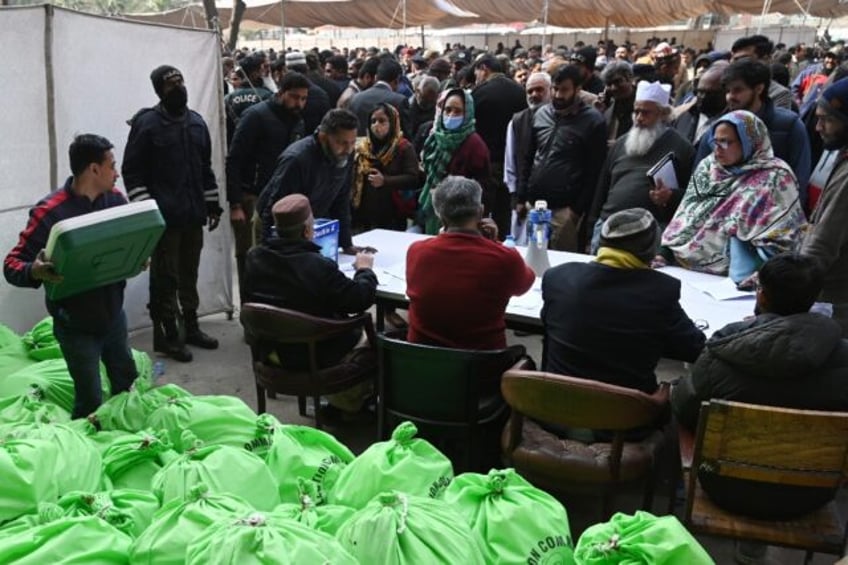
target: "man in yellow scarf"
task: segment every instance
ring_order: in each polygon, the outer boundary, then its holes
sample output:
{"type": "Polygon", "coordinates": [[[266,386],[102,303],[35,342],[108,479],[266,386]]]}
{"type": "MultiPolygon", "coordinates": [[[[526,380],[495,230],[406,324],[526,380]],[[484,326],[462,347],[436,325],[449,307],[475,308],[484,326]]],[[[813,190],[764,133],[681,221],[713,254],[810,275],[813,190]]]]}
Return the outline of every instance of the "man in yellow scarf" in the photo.
{"type": "Polygon", "coordinates": [[[656,220],[646,209],[632,208],[612,214],[602,226],[597,261],[568,263],[549,269],[542,279],[543,301],[542,319],[545,328],[543,370],[638,389],[651,395],[658,387],[654,370],[660,358],[664,357],[693,362],[703,347],[705,336],[680,307],[680,282],[669,275],[650,269],[649,264],[659,246],[660,234],[656,220]]]}

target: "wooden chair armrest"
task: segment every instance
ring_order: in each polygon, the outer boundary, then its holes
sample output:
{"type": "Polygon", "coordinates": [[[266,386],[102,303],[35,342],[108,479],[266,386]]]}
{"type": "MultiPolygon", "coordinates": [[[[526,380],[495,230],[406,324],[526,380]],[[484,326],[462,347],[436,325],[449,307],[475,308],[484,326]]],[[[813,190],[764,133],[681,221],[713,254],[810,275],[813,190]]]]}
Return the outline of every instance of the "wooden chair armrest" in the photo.
{"type": "Polygon", "coordinates": [[[689,430],[681,426],[678,426],[678,437],[681,467],[685,472],[691,469],[694,453],[695,435],[689,430]]]}

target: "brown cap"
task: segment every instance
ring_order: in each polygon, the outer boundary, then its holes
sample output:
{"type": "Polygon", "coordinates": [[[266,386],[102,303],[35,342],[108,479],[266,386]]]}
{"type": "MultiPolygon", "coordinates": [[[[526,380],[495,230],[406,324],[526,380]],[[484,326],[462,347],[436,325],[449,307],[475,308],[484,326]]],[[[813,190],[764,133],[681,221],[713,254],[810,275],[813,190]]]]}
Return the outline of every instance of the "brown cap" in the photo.
{"type": "Polygon", "coordinates": [[[276,202],[272,208],[272,213],[277,230],[278,235],[287,235],[302,229],[305,224],[312,218],[312,212],[309,199],[302,194],[292,194],[284,197],[276,202]]]}

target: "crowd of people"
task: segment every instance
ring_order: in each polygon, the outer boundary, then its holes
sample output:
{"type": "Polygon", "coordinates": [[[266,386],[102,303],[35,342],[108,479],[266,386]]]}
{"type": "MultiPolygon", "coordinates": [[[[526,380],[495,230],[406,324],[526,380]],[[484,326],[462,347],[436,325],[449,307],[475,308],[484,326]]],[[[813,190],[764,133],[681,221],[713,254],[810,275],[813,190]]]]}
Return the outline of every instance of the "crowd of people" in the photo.
{"type": "MultiPolygon", "coordinates": [[[[213,349],[218,342],[198,328],[197,272],[205,225],[214,230],[222,214],[217,181],[225,181],[242,302],[263,302],[324,317],[341,317],[370,308],[377,297],[373,250],[354,246],[354,235],[374,228],[438,235],[410,246],[407,258],[408,320],[391,310],[385,320],[415,343],[476,350],[506,348],[504,312],[510,297],[527,293],[536,277],[517,252],[499,243],[509,234],[521,240],[528,211],[541,199],[552,212],[550,249],[594,254],[595,261],[554,266],[542,276],[544,343],[541,368],[656,393],[655,367],[662,356],[695,363],[671,394],[672,406],[683,426],[694,426],[701,400],[717,397],[779,406],[848,410],[848,224],[845,220],[848,167],[848,71],[842,43],[821,47],[776,45],[763,35],[739,38],[729,51],[693,48],[655,39],[645,45],[503,46],[485,52],[455,44],[442,52],[415,48],[268,52],[242,49],[223,58],[227,134],[226,179],[214,178],[209,132],[201,116],[189,109],[181,71],[165,65],[150,75],[159,103],[134,115],[121,169],[129,201],[156,199],[168,227],[152,258],[149,307],[154,326],[154,349],[182,362],[192,360],[186,344],[213,349]],[[741,288],[757,292],[755,316],[717,331],[710,340],[680,306],[680,282],[655,269],[668,264],[731,278],[741,288]],[[353,277],[347,277],[311,243],[314,218],[338,219],[342,253],[356,255],[353,277]]],[[[3,267],[7,280],[21,287],[61,280],[42,252],[50,226],[59,219],[124,203],[116,189],[117,169],[108,139],[83,134],[70,147],[72,174],[64,187],[39,203],[3,267]]],[[[135,374],[128,368],[122,282],[48,306],[77,387],[76,416],[88,414],[99,401],[97,362],[102,355],[115,391],[126,388],[135,374]]],[[[752,515],[768,515],[774,495],[707,480],[703,485],[715,498],[752,515]]],[[[374,353],[353,333],[321,348],[321,364],[374,363],[374,353]]],[[[370,393],[367,387],[329,399],[338,411],[356,412],[370,393]]],[[[303,355],[297,347],[278,352],[276,362],[296,367],[303,355]]],[[[809,499],[795,506],[782,504],[786,515],[809,510],[809,499]]]]}

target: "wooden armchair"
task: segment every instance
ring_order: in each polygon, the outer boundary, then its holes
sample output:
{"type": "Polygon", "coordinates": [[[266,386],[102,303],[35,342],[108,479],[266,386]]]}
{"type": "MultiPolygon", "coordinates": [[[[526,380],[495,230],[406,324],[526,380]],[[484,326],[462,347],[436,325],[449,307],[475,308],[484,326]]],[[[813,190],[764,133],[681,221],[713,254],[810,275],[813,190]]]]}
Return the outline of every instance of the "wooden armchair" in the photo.
{"type": "Polygon", "coordinates": [[[511,370],[504,374],[502,385],[504,397],[513,410],[502,437],[502,449],[505,460],[530,481],[539,487],[556,492],[602,491],[603,499],[602,514],[604,520],[611,514],[614,494],[623,484],[644,482],[643,508],[650,510],[652,504],[658,459],[662,449],[667,443],[665,434],[660,428],[668,415],[668,387],[663,385],[653,396],[637,390],[611,385],[596,381],[542,372],[511,370]],[[611,441],[586,443],[571,439],[564,439],[545,429],[539,422],[565,428],[603,430],[611,434],[611,441]],[[636,428],[658,428],[639,441],[625,441],[626,433],[636,428]]]}
{"type": "Polygon", "coordinates": [[[806,563],[810,562],[814,552],[844,555],[848,525],[840,518],[834,501],[803,517],[785,521],[758,520],[726,511],[714,504],[704,492],[698,477],[697,469],[707,469],[716,476],[798,487],[814,487],[837,490],[848,478],[848,413],[820,412],[754,405],[720,400],[713,400],[702,404],[696,436],[683,429],[679,431],[681,461],[687,486],[687,501],[684,521],[691,531],[806,550],[806,563]]]}
{"type": "Polygon", "coordinates": [[[316,427],[321,428],[319,409],[321,396],[340,392],[375,376],[376,362],[370,367],[342,363],[331,367],[321,368],[316,348],[320,342],[352,331],[358,328],[364,328],[371,347],[375,347],[376,338],[370,313],[364,313],[346,320],[325,319],[295,311],[257,303],[247,303],[242,306],[240,320],[245,329],[246,340],[250,346],[257,392],[258,412],[263,414],[266,409],[265,391],[297,396],[301,416],[306,416],[306,397],[313,397],[316,427]],[[308,369],[304,371],[291,371],[268,362],[268,356],[277,345],[303,344],[308,348],[308,369]]]}

